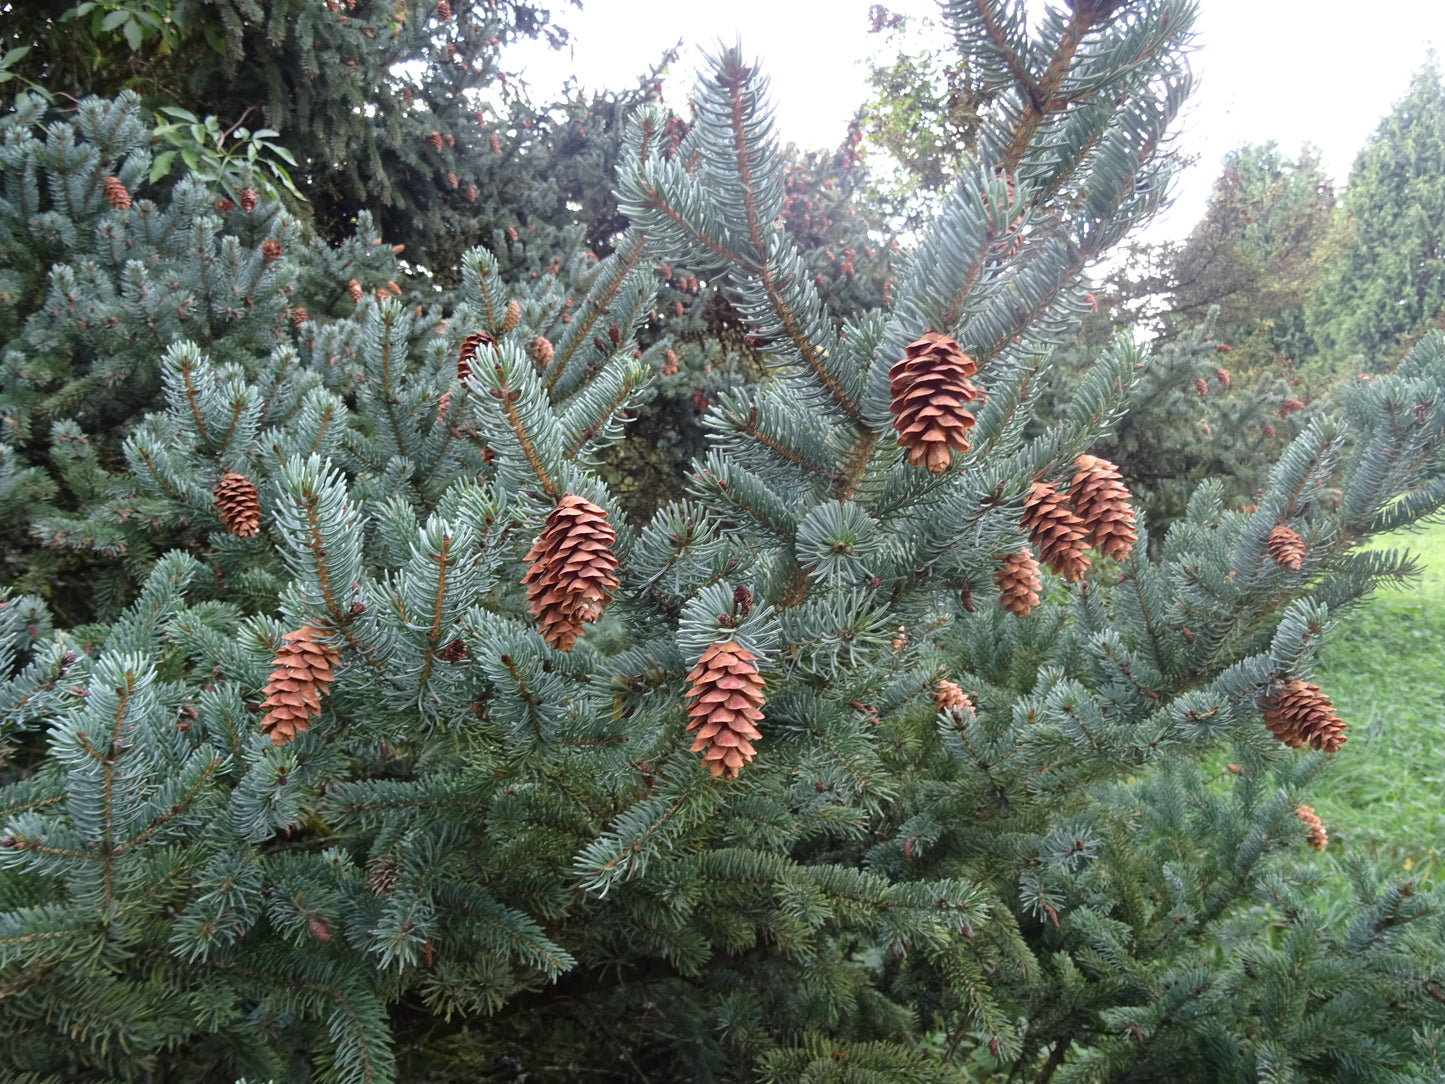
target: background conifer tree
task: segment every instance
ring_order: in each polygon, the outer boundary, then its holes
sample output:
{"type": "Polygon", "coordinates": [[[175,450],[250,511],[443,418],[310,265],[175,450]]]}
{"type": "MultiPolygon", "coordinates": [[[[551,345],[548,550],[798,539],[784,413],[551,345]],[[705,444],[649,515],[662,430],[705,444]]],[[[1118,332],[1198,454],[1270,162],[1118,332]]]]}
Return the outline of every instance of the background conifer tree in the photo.
{"type": "MultiPolygon", "coordinates": [[[[787,218],[789,163],[771,138],[763,75],[735,48],[713,58],[685,132],[657,106],[638,111],[617,160],[624,228],[611,247],[512,279],[500,251],[469,250],[448,306],[418,307],[381,280],[391,249],[367,231],[340,245],[250,242],[274,266],[254,305],[289,318],[169,343],[148,357],[159,400],[94,440],[83,417],[58,417],[45,455],[0,453],[0,499],[30,502],[22,563],[61,517],[131,526],[140,507],[153,551],[129,555],[134,584],[83,623],[20,591],[1,601],[0,1062],[18,1078],[387,1081],[553,1073],[627,1080],[1216,1080],[1427,1078],[1439,1056],[1445,947],[1437,892],[1352,866],[1353,898],[1323,916],[1312,893],[1318,828],[1299,809],[1348,734],[1311,671],[1321,638],[1374,585],[1411,574],[1407,555],[1354,548],[1445,505],[1445,340],[1428,336],[1392,376],[1352,386],[1284,449],[1253,512],[1234,510],[1206,483],[1158,546],[1099,449],[1152,361],[1123,334],[1078,378],[1066,409],[1050,417],[1038,389],[1088,304],[1084,268],[1155,211],[1170,179],[1167,134],[1189,90],[1186,0],[1078,0],[1029,27],[1018,8],[992,2],[950,5],[952,32],[994,101],[973,154],[878,306],[831,309],[787,218]],[[632,520],[601,471],[672,350],[655,319],[662,265],[705,281],[736,314],[765,375],[706,409],[712,448],[692,466],[687,497],[632,520]]],[[[74,146],[87,237],[143,228],[160,207],[104,198],[111,165],[82,133],[133,104],[124,97],[54,119],[30,99],[6,121],[22,197],[50,145],[74,146]]],[[[189,221],[249,261],[250,247],[202,206],[189,221]]],[[[24,342],[0,381],[6,399],[29,404],[24,342]]],[[[285,222],[263,195],[244,214],[285,222]]]]}

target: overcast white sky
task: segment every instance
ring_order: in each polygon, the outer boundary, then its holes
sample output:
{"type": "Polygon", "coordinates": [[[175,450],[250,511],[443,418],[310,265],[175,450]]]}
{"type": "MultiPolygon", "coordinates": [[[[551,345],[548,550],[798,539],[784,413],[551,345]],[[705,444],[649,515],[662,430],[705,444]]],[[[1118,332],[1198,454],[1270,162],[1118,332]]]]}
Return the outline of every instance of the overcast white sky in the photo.
{"type": "MultiPolygon", "coordinates": [[[[1241,143],[1274,140],[1291,153],[1307,140],[1322,148],[1326,169],[1342,186],[1354,156],[1380,119],[1406,91],[1411,74],[1423,66],[1429,46],[1445,52],[1445,0],[1379,0],[1367,5],[1339,0],[1201,0],[1198,46],[1193,58],[1200,80],[1182,130],[1183,148],[1199,156],[1197,165],[1179,182],[1175,207],[1150,232],[1154,240],[1183,235],[1198,218],[1223,155],[1241,143]]],[[[865,59],[880,46],[880,38],[867,33],[870,0],[727,0],[670,6],[651,0],[587,0],[581,13],[554,0],[554,18],[574,33],[572,57],[542,48],[518,47],[507,56],[508,67],[523,69],[537,99],[544,102],[570,70],[588,87],[625,86],[681,37],[685,43],[668,85],[685,88],[700,47],[741,38],[745,51],[758,56],[770,78],[781,138],[809,146],[836,146],[850,117],[867,96],[865,59]]],[[[892,0],[891,10],[935,16],[933,0],[892,0]]]]}

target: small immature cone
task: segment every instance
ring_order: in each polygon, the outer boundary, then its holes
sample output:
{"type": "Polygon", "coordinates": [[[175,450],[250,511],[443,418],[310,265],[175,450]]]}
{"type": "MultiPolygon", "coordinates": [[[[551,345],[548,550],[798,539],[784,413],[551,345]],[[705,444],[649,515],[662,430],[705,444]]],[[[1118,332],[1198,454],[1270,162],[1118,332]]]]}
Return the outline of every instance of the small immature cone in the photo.
{"type": "Polygon", "coordinates": [[[238,473],[226,472],[219,480],[213,492],[214,502],[222,521],[229,533],[241,538],[249,538],[257,533],[261,511],[257,491],[253,483],[238,473]]]}
{"type": "Polygon", "coordinates": [[[1033,607],[1040,603],[1039,593],[1042,588],[1038,563],[1029,549],[1025,548],[1018,552],[1003,558],[995,574],[994,581],[1000,590],[999,604],[1019,618],[1027,617],[1033,607]]]}
{"type": "Polygon", "coordinates": [[[1297,817],[1306,830],[1306,839],[1309,846],[1314,850],[1320,852],[1324,851],[1328,844],[1328,835],[1320,819],[1313,808],[1306,805],[1299,805],[1296,810],[1297,817]]]}
{"type": "Polygon", "coordinates": [[[305,626],[284,636],[285,643],[273,658],[273,670],[265,688],[266,697],[261,706],[269,710],[261,722],[262,731],[277,745],[290,743],[298,732],[308,730],[309,720],[320,713],[320,699],[334,679],[334,670],[340,661],[337,651],[317,638],[323,634],[312,626],[305,626]]]}
{"type": "Polygon", "coordinates": [[[242,210],[248,213],[254,211],[258,203],[258,195],[254,189],[250,188],[246,188],[241,191],[239,198],[239,202],[242,210]]]}
{"type": "Polygon", "coordinates": [[[491,347],[494,343],[492,337],[484,332],[477,332],[468,336],[461,345],[457,362],[457,376],[460,381],[465,382],[472,372],[472,364],[475,360],[478,350],[482,347],[491,347]]]}
{"type": "Polygon", "coordinates": [[[612,573],[619,562],[611,548],[616,536],[603,509],[574,494],[566,494],[547,518],[545,526],[524,559],[530,563],[523,579],[531,611],[537,618],[541,635],[553,648],[570,653],[576,638],[583,634],[583,624],[595,622],[620,582],[612,573]]]}
{"type": "Polygon", "coordinates": [[[735,780],[742,766],[753,759],[755,751],[751,743],[762,737],[753,725],[763,718],[764,682],[757,672],[757,657],[733,641],[709,644],[688,676],[689,722],[686,730],[697,733],[690,751],[701,752],[712,776],[735,780]]]}
{"type": "Polygon", "coordinates": [[[102,183],[103,195],[113,208],[120,210],[128,210],[131,205],[131,197],[124,185],[119,179],[113,176],[107,176],[102,183]]]}
{"type": "Polygon", "coordinates": [[[957,721],[961,722],[965,716],[973,714],[974,706],[968,695],[955,683],[941,678],[934,687],[933,696],[934,705],[941,712],[947,712],[957,721]]]}
{"type": "Polygon", "coordinates": [[[515,299],[508,302],[504,315],[501,327],[502,333],[509,333],[519,325],[521,314],[519,302],[515,299]]]}
{"type": "Polygon", "coordinates": [[[668,348],[664,355],[664,363],[661,369],[661,375],[666,376],[676,375],[678,371],[678,360],[674,351],[668,348]]]}
{"type": "Polygon", "coordinates": [[[554,355],[554,349],[549,340],[539,334],[532,340],[531,353],[538,368],[545,368],[550,362],[554,355]]]}
{"type": "Polygon", "coordinates": [[[1076,462],[1076,472],[1071,482],[1068,500],[1089,533],[1087,539],[1105,556],[1118,560],[1127,559],[1137,538],[1134,526],[1134,512],[1129,502],[1131,496],[1124,484],[1116,466],[1108,460],[1090,455],[1081,455],[1076,462]]]}
{"type": "Polygon", "coordinates": [[[1318,686],[1301,680],[1294,680],[1277,687],[1264,700],[1264,724],[1275,738],[1290,747],[1300,749],[1308,747],[1318,751],[1334,754],[1345,742],[1345,725],[1336,714],[1329,699],[1322,694],[1318,686]]]}
{"type": "Polygon", "coordinates": [[[1069,582],[1077,582],[1091,565],[1084,551],[1087,532],[1084,522],[1069,506],[1068,499],[1054,487],[1043,483],[1034,483],[1025,501],[1022,525],[1030,531],[1030,539],[1038,548],[1044,564],[1069,582]]]}
{"type": "Polygon", "coordinates": [[[970,448],[966,431],[975,424],[974,416],[962,405],[978,397],[979,392],[967,379],[977,371],[976,365],[952,338],[930,331],[907,347],[905,358],[895,363],[890,370],[893,424],[898,433],[897,444],[909,449],[908,461],[911,466],[924,465],[930,473],[941,473],[949,469],[952,451],[965,452],[970,448]]]}
{"type": "Polygon", "coordinates": [[[1268,553],[1280,568],[1293,571],[1300,571],[1306,553],[1304,544],[1300,535],[1284,524],[1276,524],[1269,534],[1266,545],[1268,553]]]}

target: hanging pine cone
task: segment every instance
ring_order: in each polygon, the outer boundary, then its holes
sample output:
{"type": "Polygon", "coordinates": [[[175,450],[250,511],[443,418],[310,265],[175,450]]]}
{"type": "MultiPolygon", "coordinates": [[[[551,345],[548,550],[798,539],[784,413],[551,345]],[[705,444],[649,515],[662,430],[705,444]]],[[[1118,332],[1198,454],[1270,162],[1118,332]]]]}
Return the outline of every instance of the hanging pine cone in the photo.
{"type": "Polygon", "coordinates": [[[1228,389],[1231,385],[1231,378],[1229,372],[1223,368],[1219,368],[1215,370],[1215,376],[1216,380],[1222,389],[1228,389]]]}
{"type": "Polygon", "coordinates": [[[1268,553],[1281,568],[1293,571],[1301,570],[1306,551],[1303,541],[1300,535],[1284,524],[1276,524],[1271,530],[1266,543],[1268,553]]]}
{"type": "Polygon", "coordinates": [[[466,188],[465,193],[466,197],[469,202],[475,202],[477,193],[475,187],[470,184],[466,188]]]}
{"type": "Polygon", "coordinates": [[[1002,559],[993,579],[1000,590],[999,604],[1019,618],[1027,617],[1033,607],[1040,603],[1039,593],[1042,589],[1038,563],[1029,549],[1025,548],[1002,559]]]}
{"type": "Polygon", "coordinates": [[[437,19],[442,22],[448,22],[451,18],[451,9],[448,0],[439,0],[436,11],[437,19]]]}
{"type": "Polygon", "coordinates": [[[292,317],[293,326],[299,330],[304,324],[308,322],[309,317],[306,309],[299,306],[293,310],[292,317]]]}
{"type": "Polygon", "coordinates": [[[1034,483],[1025,501],[1022,525],[1030,531],[1031,541],[1037,546],[1044,564],[1069,582],[1077,582],[1091,565],[1084,552],[1087,530],[1083,521],[1069,506],[1068,499],[1054,487],[1043,483],[1034,483]]]}
{"type": "Polygon", "coordinates": [[[1206,381],[1201,376],[1194,379],[1194,386],[1198,395],[1202,397],[1207,396],[1208,392],[1208,386],[1206,381]]]}
{"type": "Polygon", "coordinates": [[[686,696],[690,699],[688,732],[696,732],[691,752],[701,752],[712,776],[735,780],[742,766],[753,759],[755,752],[751,743],[762,737],[753,725],[763,718],[764,682],[757,672],[756,656],[733,641],[710,644],[686,679],[691,683],[686,696]]]}
{"type": "Polygon", "coordinates": [[[351,278],[347,285],[347,290],[350,297],[354,304],[360,304],[364,294],[363,288],[357,279],[351,278]]]}
{"type": "Polygon", "coordinates": [[[566,494],[547,518],[544,528],[524,559],[531,563],[523,578],[532,612],[537,618],[543,638],[555,649],[571,652],[575,638],[583,634],[582,624],[596,621],[620,581],[612,574],[618,562],[611,548],[616,536],[602,508],[574,494],[566,494]]]}
{"type": "Polygon", "coordinates": [[[455,189],[459,188],[459,179],[454,172],[448,172],[446,175],[446,180],[450,188],[455,189]]]}
{"type": "Polygon", "coordinates": [[[1090,455],[1081,455],[1076,462],[1076,471],[1070,485],[1068,501],[1089,533],[1086,540],[1106,556],[1121,561],[1127,559],[1137,538],[1134,526],[1134,513],[1129,501],[1131,495],[1125,486],[1116,466],[1110,461],[1090,455]]]}
{"type": "Polygon", "coordinates": [[[532,340],[531,352],[538,368],[545,368],[550,362],[554,355],[554,349],[549,340],[539,334],[532,340]]]}
{"type": "Polygon", "coordinates": [[[665,351],[663,365],[661,369],[661,375],[666,376],[670,376],[675,375],[678,371],[678,360],[674,351],[670,349],[665,351]]]}
{"type": "Polygon", "coordinates": [[[506,235],[507,241],[511,244],[516,244],[519,239],[519,232],[515,226],[509,226],[506,230],[506,235]]]}
{"type": "Polygon", "coordinates": [[[976,366],[953,339],[930,331],[907,347],[905,357],[890,368],[893,423],[898,434],[897,445],[909,448],[908,461],[912,466],[925,465],[930,473],[942,473],[950,467],[952,451],[966,452],[970,448],[966,431],[975,424],[974,416],[962,406],[978,397],[978,390],[966,379],[976,372],[976,366]]]}
{"type": "Polygon", "coordinates": [[[1263,702],[1264,725],[1276,739],[1292,748],[1309,748],[1333,754],[1345,743],[1345,725],[1336,714],[1329,699],[1322,694],[1318,686],[1301,680],[1293,680],[1279,687],[1266,696],[1263,702]]]}
{"type": "MultiPolygon", "coordinates": [[[[488,138],[489,148],[492,154],[501,154],[501,149],[499,140],[496,134],[490,134],[488,138]]],[[[481,122],[479,117],[479,123],[481,122]]]]}
{"type": "Polygon", "coordinates": [[[228,472],[221,476],[214,489],[214,503],[222,521],[229,533],[240,538],[249,538],[257,533],[261,511],[257,491],[253,483],[238,473],[228,472]]]}
{"type": "Polygon", "coordinates": [[[1304,410],[1304,403],[1296,398],[1290,397],[1283,400],[1277,411],[1278,418],[1286,418],[1293,414],[1304,410]]]}
{"type": "Polygon", "coordinates": [[[282,247],[279,241],[275,239],[268,239],[263,241],[260,247],[261,255],[268,261],[273,261],[279,259],[282,254],[282,247]]]}
{"type": "Polygon", "coordinates": [[[242,210],[248,213],[254,211],[258,203],[258,195],[254,189],[248,187],[242,190],[239,196],[239,202],[242,210]]]}
{"type": "Polygon", "coordinates": [[[947,712],[958,722],[962,722],[966,716],[974,714],[974,706],[968,695],[955,683],[941,678],[934,687],[933,696],[934,705],[941,712],[947,712]]]}
{"type": "Polygon", "coordinates": [[[284,636],[285,643],[273,658],[273,670],[265,688],[266,697],[261,706],[269,709],[260,726],[276,746],[293,741],[298,732],[307,730],[310,719],[320,713],[320,699],[334,679],[334,669],[340,662],[338,652],[318,638],[324,634],[309,625],[284,636]]]}
{"type": "Polygon", "coordinates": [[[395,854],[387,853],[382,855],[376,860],[369,873],[368,881],[370,889],[375,895],[381,895],[390,890],[396,881],[399,863],[395,854]]]}
{"type": "Polygon", "coordinates": [[[457,362],[457,376],[460,381],[465,382],[472,373],[472,364],[475,360],[478,351],[482,346],[490,347],[494,345],[493,337],[484,332],[477,332],[468,336],[461,345],[457,362]]]}
{"type": "Polygon", "coordinates": [[[1313,808],[1306,805],[1299,805],[1296,810],[1297,817],[1306,830],[1306,841],[1311,848],[1318,852],[1324,851],[1328,844],[1328,835],[1321,820],[1313,808]]]}
{"type": "Polygon", "coordinates": [[[501,327],[503,333],[509,333],[519,325],[521,316],[520,303],[514,299],[509,301],[506,307],[501,327]]]}
{"type": "Polygon", "coordinates": [[[443,140],[441,135],[438,131],[432,130],[427,139],[435,151],[440,152],[443,147],[443,140]]]}
{"type": "Polygon", "coordinates": [[[105,198],[113,208],[124,211],[131,207],[131,197],[123,183],[117,177],[109,176],[102,181],[102,190],[105,198]]]}

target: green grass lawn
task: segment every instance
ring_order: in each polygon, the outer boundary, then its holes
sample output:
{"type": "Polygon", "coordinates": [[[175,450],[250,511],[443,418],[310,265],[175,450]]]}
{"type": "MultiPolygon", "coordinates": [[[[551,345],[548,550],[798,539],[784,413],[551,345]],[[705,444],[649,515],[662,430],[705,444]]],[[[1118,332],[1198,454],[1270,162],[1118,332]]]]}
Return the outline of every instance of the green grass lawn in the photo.
{"type": "Polygon", "coordinates": [[[1342,622],[1322,653],[1317,680],[1348,726],[1347,741],[1310,798],[1332,836],[1353,849],[1396,861],[1426,877],[1438,872],[1445,845],[1445,667],[1445,523],[1417,532],[1406,532],[1378,540],[1372,548],[1405,548],[1420,555],[1425,575],[1404,588],[1385,589],[1342,622]]]}

